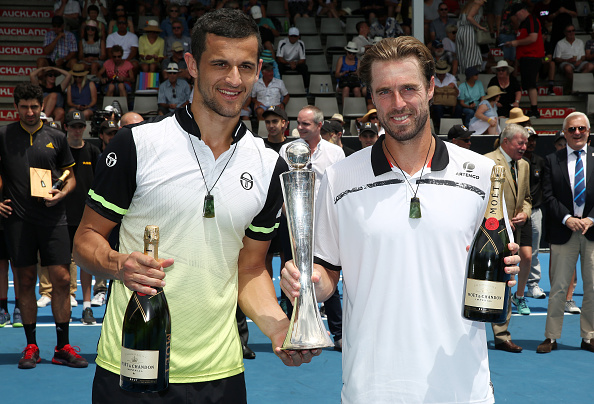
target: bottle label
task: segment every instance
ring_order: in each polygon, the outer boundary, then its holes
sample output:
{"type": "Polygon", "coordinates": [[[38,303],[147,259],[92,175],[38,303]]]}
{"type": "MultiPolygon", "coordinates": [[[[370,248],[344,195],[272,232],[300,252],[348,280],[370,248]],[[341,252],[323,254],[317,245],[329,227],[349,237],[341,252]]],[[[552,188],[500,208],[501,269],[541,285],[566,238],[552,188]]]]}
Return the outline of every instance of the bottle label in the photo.
{"type": "Polygon", "coordinates": [[[467,306],[491,309],[502,310],[504,305],[504,301],[506,286],[506,282],[497,282],[480,280],[469,278],[467,280],[465,300],[464,304],[467,306]]]}
{"type": "Polygon", "coordinates": [[[133,379],[143,379],[148,380],[153,379],[157,379],[158,375],[158,370],[159,350],[136,350],[123,347],[121,349],[121,360],[120,375],[133,379]]]}

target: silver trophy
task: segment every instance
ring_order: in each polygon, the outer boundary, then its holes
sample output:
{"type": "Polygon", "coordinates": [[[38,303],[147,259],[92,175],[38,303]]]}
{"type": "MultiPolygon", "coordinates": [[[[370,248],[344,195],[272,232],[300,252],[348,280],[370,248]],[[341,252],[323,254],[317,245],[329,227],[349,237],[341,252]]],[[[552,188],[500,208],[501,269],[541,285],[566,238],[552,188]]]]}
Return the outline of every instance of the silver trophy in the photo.
{"type": "Polygon", "coordinates": [[[299,350],[329,347],[334,345],[322,321],[319,310],[311,277],[313,272],[313,241],[314,217],[315,173],[306,168],[310,158],[310,149],[305,141],[297,141],[290,144],[286,150],[286,158],[292,170],[280,175],[294,263],[301,273],[300,280],[300,294],[295,300],[289,329],[281,349],[292,350],[299,350]]]}

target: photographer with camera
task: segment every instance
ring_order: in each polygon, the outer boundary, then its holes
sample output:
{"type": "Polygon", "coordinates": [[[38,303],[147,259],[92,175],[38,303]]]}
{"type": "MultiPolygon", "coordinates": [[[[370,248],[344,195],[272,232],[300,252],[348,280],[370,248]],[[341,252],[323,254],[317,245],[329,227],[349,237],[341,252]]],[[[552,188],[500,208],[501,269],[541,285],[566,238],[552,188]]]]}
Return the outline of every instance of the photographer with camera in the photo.
{"type": "Polygon", "coordinates": [[[358,51],[357,45],[353,41],[350,41],[345,48],[347,54],[337,60],[335,71],[335,76],[338,82],[338,87],[342,94],[342,99],[343,105],[345,98],[350,96],[351,90],[355,97],[362,97],[361,88],[361,83],[358,76],[358,66],[359,60],[356,55],[358,51]]]}

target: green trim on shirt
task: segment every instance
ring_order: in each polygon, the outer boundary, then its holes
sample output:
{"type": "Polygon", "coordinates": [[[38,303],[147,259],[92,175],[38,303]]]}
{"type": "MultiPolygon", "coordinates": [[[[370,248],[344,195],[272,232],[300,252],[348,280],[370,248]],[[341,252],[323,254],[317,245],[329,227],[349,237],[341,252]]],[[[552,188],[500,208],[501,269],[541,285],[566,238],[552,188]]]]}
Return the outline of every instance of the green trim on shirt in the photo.
{"type": "Polygon", "coordinates": [[[102,197],[102,196],[95,194],[93,190],[91,189],[88,194],[91,198],[92,199],[96,201],[106,208],[111,210],[123,216],[127,213],[127,209],[125,209],[121,208],[116,205],[109,202],[102,197]]]}
{"type": "Polygon", "coordinates": [[[272,227],[268,228],[262,227],[257,227],[251,224],[250,225],[248,228],[252,231],[261,233],[268,234],[272,232],[279,227],[279,223],[277,223],[272,227]]]}

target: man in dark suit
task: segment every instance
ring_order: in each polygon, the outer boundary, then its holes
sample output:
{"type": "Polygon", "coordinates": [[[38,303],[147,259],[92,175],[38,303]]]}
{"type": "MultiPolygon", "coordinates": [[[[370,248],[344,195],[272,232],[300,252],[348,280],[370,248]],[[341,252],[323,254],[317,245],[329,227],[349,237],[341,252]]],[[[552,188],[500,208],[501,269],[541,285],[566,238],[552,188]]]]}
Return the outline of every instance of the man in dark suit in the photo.
{"type": "MultiPolygon", "coordinates": [[[[517,292],[513,294],[511,300],[517,306],[519,314],[531,314],[523,294],[530,271],[530,267],[532,252],[532,231],[530,222],[531,210],[531,202],[529,178],[530,172],[529,163],[522,158],[526,150],[529,134],[522,126],[515,124],[509,124],[502,132],[500,138],[500,147],[485,155],[495,161],[496,164],[505,167],[506,179],[503,190],[508,218],[514,234],[515,242],[520,245],[520,272],[518,276],[518,285],[517,292]]],[[[509,307],[506,322],[502,324],[492,324],[496,349],[514,353],[522,352],[522,348],[512,342],[508,328],[511,316],[511,304],[509,307]]]]}
{"type": "Polygon", "coordinates": [[[594,231],[592,227],[594,219],[594,148],[587,145],[591,125],[586,115],[580,112],[573,112],[565,118],[564,127],[567,143],[567,147],[547,156],[543,179],[543,195],[547,210],[548,241],[551,245],[551,257],[550,274],[551,288],[548,307],[545,334],[546,340],[537,347],[537,353],[548,353],[557,348],[556,339],[561,338],[566,293],[569,286],[578,257],[581,257],[581,267],[584,286],[584,294],[580,324],[582,341],[581,348],[594,353],[594,231]]]}

